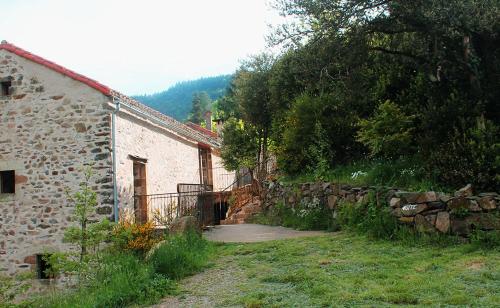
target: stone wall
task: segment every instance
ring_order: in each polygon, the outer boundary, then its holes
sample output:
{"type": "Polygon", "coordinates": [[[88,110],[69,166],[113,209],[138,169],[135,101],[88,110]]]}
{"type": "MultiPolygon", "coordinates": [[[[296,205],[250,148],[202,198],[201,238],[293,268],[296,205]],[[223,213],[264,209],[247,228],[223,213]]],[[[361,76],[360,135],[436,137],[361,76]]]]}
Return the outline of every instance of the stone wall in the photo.
{"type": "Polygon", "coordinates": [[[282,202],[286,207],[294,207],[303,202],[310,202],[314,199],[319,200],[319,203],[335,212],[340,203],[353,204],[366,201],[369,193],[371,192],[378,196],[381,205],[390,207],[392,215],[403,224],[411,225],[422,232],[437,232],[455,234],[462,236],[468,236],[474,229],[487,230],[500,230],[500,195],[495,192],[473,194],[472,186],[468,185],[453,194],[440,193],[432,191],[426,192],[409,192],[394,188],[381,189],[377,187],[356,187],[326,182],[314,183],[307,183],[295,185],[284,185],[274,181],[265,184],[263,203],[265,210],[282,202]]]}
{"type": "Polygon", "coordinates": [[[69,248],[62,241],[64,230],[72,223],[73,207],[66,201],[65,188],[76,192],[83,177],[81,169],[86,164],[93,163],[95,176],[93,188],[98,192],[98,218],[110,216],[112,211],[112,176],[110,146],[110,120],[109,111],[105,107],[109,99],[97,91],[67,77],[4,50],[0,50],[0,79],[12,78],[13,95],[0,97],[0,170],[15,170],[15,194],[0,194],[0,274],[5,273],[11,274],[34,266],[36,254],[54,250],[65,250],[69,248]]]}

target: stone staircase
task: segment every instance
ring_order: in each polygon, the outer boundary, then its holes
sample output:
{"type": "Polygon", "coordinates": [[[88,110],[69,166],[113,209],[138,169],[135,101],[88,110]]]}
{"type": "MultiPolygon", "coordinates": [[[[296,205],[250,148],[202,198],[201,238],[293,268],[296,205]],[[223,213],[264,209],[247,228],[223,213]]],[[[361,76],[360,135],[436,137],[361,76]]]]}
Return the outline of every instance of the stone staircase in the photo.
{"type": "Polygon", "coordinates": [[[250,219],[256,214],[262,212],[261,201],[255,188],[253,185],[247,185],[232,192],[234,199],[234,201],[228,210],[226,219],[220,221],[221,225],[236,224],[241,224],[250,222],[250,219]]]}
{"type": "Polygon", "coordinates": [[[221,220],[221,225],[238,224],[248,223],[253,216],[261,212],[261,202],[258,200],[249,203],[241,207],[236,211],[230,214],[225,220],[221,220]]]}

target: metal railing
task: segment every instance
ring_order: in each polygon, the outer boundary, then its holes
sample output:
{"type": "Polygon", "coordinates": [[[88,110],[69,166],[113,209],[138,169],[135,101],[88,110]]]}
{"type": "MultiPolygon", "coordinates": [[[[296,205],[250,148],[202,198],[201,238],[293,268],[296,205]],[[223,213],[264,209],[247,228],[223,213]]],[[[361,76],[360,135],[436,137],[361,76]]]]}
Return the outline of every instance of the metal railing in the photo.
{"type": "MultiPolygon", "coordinates": [[[[232,179],[225,182],[219,182],[218,188],[211,185],[195,184],[177,184],[177,193],[169,193],[142,195],[134,195],[134,210],[136,222],[140,222],[152,221],[158,227],[168,227],[175,218],[186,216],[195,216],[201,226],[217,224],[220,220],[225,218],[225,214],[229,205],[229,197],[233,188],[242,187],[249,184],[254,184],[253,173],[249,170],[242,170],[232,175],[232,179]]],[[[261,169],[267,172],[268,168],[267,163],[261,169]]]]}
{"type": "Polygon", "coordinates": [[[197,217],[200,222],[203,222],[204,213],[207,209],[207,203],[210,202],[210,195],[206,192],[201,191],[197,192],[169,193],[162,194],[138,195],[134,195],[135,213],[135,217],[136,221],[141,222],[151,221],[158,227],[162,226],[166,227],[170,225],[175,218],[186,216],[192,216],[197,217]],[[145,211],[141,211],[141,208],[145,208],[145,211]],[[147,215],[147,217],[141,217],[141,215],[147,215]]]}

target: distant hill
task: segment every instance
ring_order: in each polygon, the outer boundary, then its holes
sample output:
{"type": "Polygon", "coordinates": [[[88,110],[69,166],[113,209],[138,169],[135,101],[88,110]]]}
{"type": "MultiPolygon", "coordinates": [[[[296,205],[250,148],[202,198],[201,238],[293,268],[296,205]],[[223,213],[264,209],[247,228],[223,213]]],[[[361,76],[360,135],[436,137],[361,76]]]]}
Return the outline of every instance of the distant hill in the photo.
{"type": "Polygon", "coordinates": [[[224,95],[227,87],[228,87],[232,77],[232,75],[221,75],[219,76],[202,78],[195,80],[179,82],[165,91],[149,95],[134,96],[135,99],[165,114],[173,117],[181,121],[185,120],[190,112],[193,93],[204,91],[214,100],[224,95]]]}

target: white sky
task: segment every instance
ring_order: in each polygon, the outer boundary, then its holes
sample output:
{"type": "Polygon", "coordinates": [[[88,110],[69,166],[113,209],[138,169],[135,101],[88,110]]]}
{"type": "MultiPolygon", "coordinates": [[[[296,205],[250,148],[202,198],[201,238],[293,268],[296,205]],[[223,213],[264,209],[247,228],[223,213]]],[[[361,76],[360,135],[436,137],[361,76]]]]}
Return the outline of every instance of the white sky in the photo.
{"type": "Polygon", "coordinates": [[[278,14],[271,9],[267,0],[84,0],[0,0],[0,40],[6,40],[22,48],[96,80],[128,95],[150,93],[164,90],[176,82],[234,72],[242,59],[266,49],[265,36],[268,32],[268,24],[279,22],[278,14]]]}

